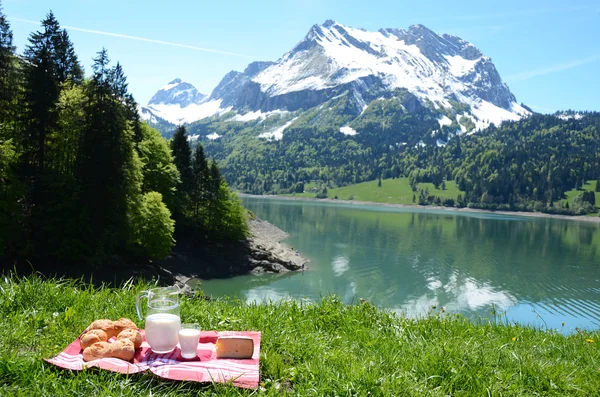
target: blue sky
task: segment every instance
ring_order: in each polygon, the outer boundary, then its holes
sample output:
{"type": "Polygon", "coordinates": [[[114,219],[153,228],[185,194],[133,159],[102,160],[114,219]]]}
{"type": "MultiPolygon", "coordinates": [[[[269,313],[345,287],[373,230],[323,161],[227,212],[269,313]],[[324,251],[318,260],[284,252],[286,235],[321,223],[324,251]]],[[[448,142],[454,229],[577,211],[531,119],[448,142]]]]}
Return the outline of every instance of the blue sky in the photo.
{"type": "Polygon", "coordinates": [[[51,8],[61,24],[68,29],[78,54],[87,71],[96,52],[105,46],[112,60],[121,62],[128,77],[130,90],[141,104],[145,104],[160,87],[177,77],[194,84],[202,93],[209,93],[229,70],[243,70],[248,63],[257,60],[276,60],[303,38],[312,25],[331,18],[350,26],[376,30],[383,27],[406,28],[412,24],[420,23],[439,33],[453,34],[473,43],[490,57],[518,100],[541,112],[551,112],[559,109],[600,110],[600,4],[597,0],[577,1],[499,1],[485,0],[469,1],[337,0],[222,1],[180,0],[173,1],[105,0],[101,1],[85,0],[3,0],[2,5],[13,30],[18,51],[22,51],[30,33],[40,28],[34,22],[39,22],[51,8]]]}

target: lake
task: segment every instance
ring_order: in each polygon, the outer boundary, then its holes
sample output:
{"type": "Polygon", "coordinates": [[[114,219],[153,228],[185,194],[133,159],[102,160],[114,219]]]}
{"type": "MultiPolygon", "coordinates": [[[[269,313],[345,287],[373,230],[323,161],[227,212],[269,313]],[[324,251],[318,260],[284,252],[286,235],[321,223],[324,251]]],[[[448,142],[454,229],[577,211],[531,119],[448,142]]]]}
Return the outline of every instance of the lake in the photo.
{"type": "Polygon", "coordinates": [[[335,294],[348,304],[364,299],[381,308],[392,310],[407,316],[421,316],[444,307],[447,312],[461,314],[475,320],[489,318],[492,310],[502,314],[504,320],[571,333],[577,328],[598,329],[600,321],[600,224],[592,222],[433,210],[396,208],[293,200],[243,197],[244,205],[262,218],[276,225],[291,235],[285,242],[311,260],[308,271],[281,275],[243,276],[225,280],[202,281],[202,289],[210,296],[228,296],[252,302],[287,299],[318,301],[329,294],[335,294]]]}

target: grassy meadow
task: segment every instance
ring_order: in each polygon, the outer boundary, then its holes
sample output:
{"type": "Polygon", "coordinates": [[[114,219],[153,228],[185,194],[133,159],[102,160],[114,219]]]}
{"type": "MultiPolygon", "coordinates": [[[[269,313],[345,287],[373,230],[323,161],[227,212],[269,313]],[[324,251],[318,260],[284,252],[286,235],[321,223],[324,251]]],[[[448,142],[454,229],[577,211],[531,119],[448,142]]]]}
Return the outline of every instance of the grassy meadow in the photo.
{"type": "Polygon", "coordinates": [[[95,288],[81,281],[45,280],[39,277],[21,278],[6,276],[0,282],[0,396],[81,396],[151,396],[185,395],[240,396],[263,395],[332,396],[448,396],[567,396],[591,396],[600,391],[600,332],[580,332],[567,336],[551,331],[527,328],[504,322],[500,315],[474,323],[460,316],[448,315],[439,308],[432,308],[429,317],[412,319],[377,309],[373,305],[359,300],[353,305],[344,305],[334,296],[316,303],[284,302],[257,305],[231,300],[206,300],[193,297],[182,297],[181,311],[182,321],[198,321],[204,330],[262,330],[261,355],[261,385],[258,390],[245,390],[219,384],[200,384],[165,381],[147,374],[127,376],[94,369],[77,372],[63,371],[41,360],[56,355],[94,319],[126,317],[135,319],[134,304],[136,293],[150,286],[144,282],[128,282],[117,288],[95,288]]]}
{"type": "MultiPolygon", "coordinates": [[[[559,201],[562,205],[567,201],[572,208],[574,198],[579,195],[580,195],[582,191],[595,191],[596,185],[596,181],[589,181],[583,185],[581,190],[573,189],[565,193],[566,198],[559,201]]],[[[596,206],[600,207],[600,192],[595,192],[596,206]]],[[[598,212],[594,213],[588,214],[588,216],[598,216],[598,212]]]]}
{"type": "MultiPolygon", "coordinates": [[[[412,199],[414,193],[410,186],[408,178],[398,178],[394,179],[386,179],[382,180],[382,186],[378,188],[378,182],[377,180],[336,188],[328,189],[328,198],[332,198],[336,197],[343,200],[353,199],[353,200],[379,203],[402,204],[415,204],[412,199]]],[[[446,181],[446,190],[441,189],[436,189],[432,183],[420,183],[416,186],[421,189],[429,189],[429,194],[442,198],[449,198],[456,199],[461,192],[457,187],[455,181],[446,181]]],[[[307,183],[305,187],[304,193],[289,194],[288,196],[311,198],[315,198],[315,193],[311,192],[313,187],[317,187],[315,183],[307,183]]]]}

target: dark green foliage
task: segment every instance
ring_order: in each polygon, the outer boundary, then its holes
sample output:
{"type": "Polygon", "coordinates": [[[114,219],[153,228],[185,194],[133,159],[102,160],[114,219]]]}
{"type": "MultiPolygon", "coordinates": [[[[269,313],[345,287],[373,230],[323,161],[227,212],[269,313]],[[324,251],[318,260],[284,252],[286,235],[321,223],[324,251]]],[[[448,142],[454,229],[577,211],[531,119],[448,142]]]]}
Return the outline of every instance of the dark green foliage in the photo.
{"type": "Polygon", "coordinates": [[[206,216],[203,210],[207,207],[209,200],[209,196],[208,192],[210,180],[210,170],[204,152],[203,146],[199,143],[195,148],[193,157],[192,168],[192,172],[193,180],[191,192],[192,216],[196,223],[203,224],[206,216]]]}
{"type": "Polygon", "coordinates": [[[16,91],[17,82],[16,67],[15,48],[13,44],[13,36],[8,22],[5,16],[2,12],[1,3],[0,4],[0,142],[9,139],[11,130],[9,126],[10,121],[14,118],[16,91]]]}
{"type": "Polygon", "coordinates": [[[102,50],[94,60],[93,70],[94,74],[87,88],[89,101],[87,105],[87,125],[81,140],[76,175],[80,190],[79,200],[83,206],[87,227],[82,232],[83,239],[93,252],[114,252],[122,249],[130,231],[123,221],[128,216],[128,199],[137,193],[136,187],[141,181],[137,175],[133,179],[126,173],[134,168],[134,153],[132,135],[128,125],[127,115],[120,101],[123,84],[122,77],[115,73],[115,69],[109,67],[109,60],[106,50],[102,50]]]}
{"type": "MultiPolygon", "coordinates": [[[[399,93],[399,99],[374,100],[360,116],[350,123],[357,135],[341,135],[337,126],[348,121],[342,118],[330,126],[321,124],[316,109],[304,113],[286,129],[281,141],[269,141],[257,137],[257,131],[269,131],[293,119],[272,117],[256,125],[228,122],[226,117],[203,121],[190,126],[191,131],[202,136],[216,132],[222,138],[204,143],[206,152],[220,160],[225,178],[239,190],[258,194],[267,192],[284,193],[300,192],[299,183],[305,181],[336,187],[381,178],[408,177],[415,194],[419,182],[430,182],[443,190],[447,180],[455,180],[459,189],[465,192],[456,205],[491,209],[534,210],[536,206],[544,210],[563,198],[566,191],[581,187],[585,181],[598,179],[600,170],[600,114],[583,112],[581,117],[565,120],[549,115],[537,115],[515,122],[506,122],[500,127],[492,126],[473,135],[455,135],[458,124],[440,128],[435,115],[428,109],[414,105],[410,113],[411,99],[399,93]],[[438,147],[438,139],[447,143],[438,147]]],[[[327,104],[334,110],[338,104],[332,100],[327,104]]],[[[420,201],[426,203],[428,197],[422,197],[420,201]]]]}
{"type": "Polygon", "coordinates": [[[183,219],[186,215],[185,211],[189,208],[190,195],[193,184],[193,178],[191,164],[191,149],[186,134],[186,130],[184,126],[179,126],[170,142],[171,151],[173,155],[174,163],[180,175],[180,180],[177,188],[175,209],[174,213],[177,219],[183,219]]]}
{"type": "Polygon", "coordinates": [[[192,170],[190,149],[183,127],[173,145],[175,159],[168,143],[158,132],[140,122],[135,101],[128,91],[127,79],[120,64],[111,67],[106,50],[102,50],[94,60],[92,76],[86,80],[68,35],[51,12],[42,23],[42,30],[32,34],[22,60],[15,56],[11,32],[4,15],[0,14],[0,260],[29,260],[84,264],[102,264],[114,257],[158,258],[167,255],[172,247],[175,223],[170,214],[179,210],[183,221],[190,213],[195,213],[194,226],[206,232],[209,216],[217,238],[241,238],[247,233],[245,213],[236,197],[222,180],[215,163],[210,171],[201,146],[197,148],[192,170]],[[189,197],[196,199],[194,212],[189,209],[189,197]],[[209,200],[214,209],[209,211],[209,200]]]}
{"type": "Polygon", "coordinates": [[[161,194],[164,202],[172,212],[175,208],[175,201],[176,189],[180,181],[179,172],[174,164],[171,149],[168,142],[162,137],[158,131],[143,123],[141,126],[142,139],[137,146],[138,152],[142,163],[143,181],[142,191],[146,193],[154,191],[161,194]]]}
{"type": "Polygon", "coordinates": [[[594,192],[590,191],[584,191],[581,195],[581,200],[582,202],[586,202],[592,205],[595,205],[596,203],[595,196],[594,192]]]}

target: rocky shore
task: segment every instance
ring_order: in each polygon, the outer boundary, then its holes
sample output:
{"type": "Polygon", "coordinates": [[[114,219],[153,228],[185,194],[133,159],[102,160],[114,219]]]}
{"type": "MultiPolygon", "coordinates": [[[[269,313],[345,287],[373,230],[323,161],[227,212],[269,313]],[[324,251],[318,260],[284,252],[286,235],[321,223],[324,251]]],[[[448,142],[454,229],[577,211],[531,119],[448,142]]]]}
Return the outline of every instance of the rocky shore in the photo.
{"type": "Polygon", "coordinates": [[[266,221],[258,219],[250,219],[249,224],[250,236],[244,240],[215,242],[209,241],[196,242],[185,238],[178,238],[178,243],[168,257],[154,263],[155,271],[169,283],[170,279],[181,285],[187,285],[190,280],[195,279],[227,278],[239,275],[251,274],[282,273],[302,270],[302,265],[308,263],[308,259],[280,241],[288,237],[287,233],[266,221]]]}
{"type": "Polygon", "coordinates": [[[245,239],[230,241],[214,241],[204,236],[193,235],[185,231],[180,231],[176,238],[177,243],[168,257],[155,261],[131,261],[126,258],[115,256],[94,265],[80,266],[73,266],[37,261],[35,265],[27,264],[0,263],[1,270],[22,275],[35,273],[43,277],[63,277],[81,279],[99,286],[104,285],[119,286],[131,279],[157,280],[159,285],[168,285],[177,284],[186,288],[189,281],[195,279],[228,278],[240,275],[274,273],[285,273],[302,270],[302,265],[308,263],[308,259],[281,242],[288,234],[268,222],[258,219],[251,219],[249,223],[250,236],[245,239]]]}

